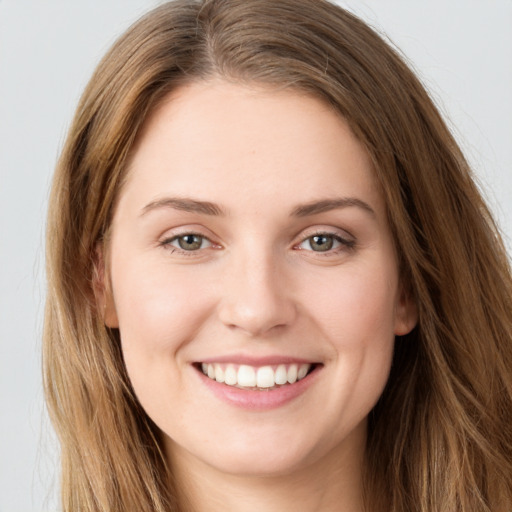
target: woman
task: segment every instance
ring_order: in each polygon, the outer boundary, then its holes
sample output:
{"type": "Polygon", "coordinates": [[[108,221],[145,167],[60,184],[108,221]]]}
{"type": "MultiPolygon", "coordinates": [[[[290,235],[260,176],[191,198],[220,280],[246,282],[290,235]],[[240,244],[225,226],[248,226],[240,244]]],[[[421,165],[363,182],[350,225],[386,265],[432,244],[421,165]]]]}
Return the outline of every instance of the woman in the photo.
{"type": "Polygon", "coordinates": [[[48,226],[48,295],[45,338],[45,379],[49,406],[62,444],[63,510],[234,510],[509,511],[512,505],[512,368],[510,271],[502,243],[459,149],[420,83],[396,54],[373,31],[352,15],[324,1],[188,0],[164,4],[135,24],[105,56],[84,93],[55,175],[48,226]]]}

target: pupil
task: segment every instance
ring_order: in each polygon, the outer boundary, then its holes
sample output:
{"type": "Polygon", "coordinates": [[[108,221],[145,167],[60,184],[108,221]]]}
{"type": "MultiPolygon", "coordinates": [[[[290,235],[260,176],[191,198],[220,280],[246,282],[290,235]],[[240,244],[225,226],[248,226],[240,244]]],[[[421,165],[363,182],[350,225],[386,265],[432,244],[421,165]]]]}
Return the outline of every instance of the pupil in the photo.
{"type": "Polygon", "coordinates": [[[179,238],[179,244],[182,249],[187,250],[193,250],[201,248],[202,238],[196,235],[185,235],[179,238]]]}
{"type": "Polygon", "coordinates": [[[317,235],[313,237],[311,245],[314,250],[321,251],[327,251],[331,249],[333,245],[333,242],[332,237],[323,235],[317,235]]]}

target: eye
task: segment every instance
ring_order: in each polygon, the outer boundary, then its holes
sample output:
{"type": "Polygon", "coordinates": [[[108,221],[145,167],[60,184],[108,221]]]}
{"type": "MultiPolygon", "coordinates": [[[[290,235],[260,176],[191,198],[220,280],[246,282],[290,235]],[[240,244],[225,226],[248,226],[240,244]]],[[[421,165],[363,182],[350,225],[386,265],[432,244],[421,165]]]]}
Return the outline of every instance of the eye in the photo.
{"type": "Polygon", "coordinates": [[[164,241],[164,245],[173,247],[180,250],[190,252],[197,251],[212,246],[212,243],[206,237],[199,235],[191,233],[180,235],[164,241]]]}
{"type": "Polygon", "coordinates": [[[335,251],[341,247],[352,248],[354,245],[354,241],[348,240],[343,238],[338,235],[330,233],[317,233],[305,239],[297,246],[299,249],[308,250],[316,252],[324,252],[335,251]]]}

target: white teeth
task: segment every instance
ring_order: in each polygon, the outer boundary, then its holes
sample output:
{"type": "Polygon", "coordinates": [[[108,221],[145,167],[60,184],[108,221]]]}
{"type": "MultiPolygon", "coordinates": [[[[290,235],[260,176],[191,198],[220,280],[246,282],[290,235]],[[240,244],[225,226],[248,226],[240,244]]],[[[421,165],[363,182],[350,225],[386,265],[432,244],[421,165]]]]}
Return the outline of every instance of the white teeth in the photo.
{"type": "Polygon", "coordinates": [[[229,385],[236,385],[237,383],[237,372],[234,367],[233,365],[228,365],[226,368],[224,376],[225,378],[225,383],[229,385]]]}
{"type": "Polygon", "coordinates": [[[304,378],[307,374],[308,370],[309,372],[310,365],[306,364],[303,364],[299,367],[298,372],[297,379],[300,380],[304,378]]]}
{"type": "Polygon", "coordinates": [[[224,371],[220,365],[216,364],[215,365],[215,380],[218,382],[223,383],[225,380],[225,376],[224,371]]]}
{"type": "Polygon", "coordinates": [[[229,364],[225,365],[216,363],[202,363],[201,368],[202,372],[211,379],[220,383],[224,383],[230,386],[236,386],[246,388],[252,388],[267,389],[288,384],[293,384],[306,376],[311,368],[312,364],[291,364],[289,365],[281,364],[276,367],[268,365],[260,367],[255,367],[247,365],[241,365],[229,364]]]}
{"type": "Polygon", "coordinates": [[[256,386],[256,374],[254,369],[250,366],[244,365],[240,365],[238,372],[238,382],[237,382],[239,386],[248,387],[252,387],[256,386]]]}
{"type": "Polygon", "coordinates": [[[279,365],[276,370],[275,375],[275,383],[278,385],[283,385],[287,383],[287,370],[285,365],[279,365]]]}
{"type": "Polygon", "coordinates": [[[257,372],[257,387],[262,388],[269,388],[275,386],[275,379],[274,370],[269,366],[265,366],[259,368],[257,372]]]}
{"type": "Polygon", "coordinates": [[[298,373],[298,369],[296,364],[292,364],[288,369],[287,373],[287,377],[288,383],[292,384],[296,382],[297,381],[298,373]]]}

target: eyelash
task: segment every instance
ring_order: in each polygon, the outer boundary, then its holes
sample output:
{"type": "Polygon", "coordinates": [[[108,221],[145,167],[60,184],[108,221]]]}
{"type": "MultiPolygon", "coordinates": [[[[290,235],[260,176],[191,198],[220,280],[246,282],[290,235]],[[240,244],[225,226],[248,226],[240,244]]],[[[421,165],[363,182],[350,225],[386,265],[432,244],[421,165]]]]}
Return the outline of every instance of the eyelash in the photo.
{"type": "Polygon", "coordinates": [[[192,257],[197,256],[201,249],[215,247],[215,244],[209,239],[205,236],[199,233],[191,232],[186,232],[165,239],[160,242],[159,245],[172,253],[178,253],[187,257],[192,257]],[[178,247],[172,245],[173,242],[179,242],[180,239],[184,239],[186,237],[197,237],[201,239],[201,246],[203,245],[203,241],[209,243],[209,247],[200,247],[195,250],[188,250],[178,247]]]}
{"type": "Polygon", "coordinates": [[[326,231],[318,231],[310,234],[306,237],[298,244],[293,247],[299,250],[307,250],[300,248],[301,245],[309,241],[310,246],[311,248],[311,242],[314,237],[323,237],[330,238],[339,243],[339,247],[330,248],[325,251],[315,251],[312,249],[307,252],[312,252],[319,256],[326,257],[338,254],[344,251],[349,251],[354,249],[356,244],[355,240],[342,237],[338,233],[334,232],[326,231]]]}
{"type": "MultiPolygon", "coordinates": [[[[327,257],[338,254],[344,251],[350,251],[354,249],[356,244],[355,240],[348,239],[341,236],[337,233],[328,231],[317,231],[302,239],[299,243],[292,247],[297,250],[304,250],[315,254],[322,257],[327,257]],[[333,246],[336,242],[340,245],[336,247],[330,247],[324,251],[314,251],[311,247],[311,243],[314,237],[323,237],[333,239],[333,246]],[[309,241],[310,249],[305,249],[301,246],[309,241]]],[[[200,233],[192,232],[186,232],[170,237],[166,238],[159,243],[159,245],[172,253],[178,253],[186,257],[197,257],[200,253],[202,249],[211,248],[219,248],[220,246],[215,244],[208,238],[200,233]],[[201,239],[201,246],[196,249],[190,250],[185,249],[172,245],[173,241],[179,243],[179,239],[183,239],[186,237],[197,237],[201,239]],[[210,245],[203,247],[204,241],[210,245]]]]}

